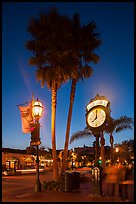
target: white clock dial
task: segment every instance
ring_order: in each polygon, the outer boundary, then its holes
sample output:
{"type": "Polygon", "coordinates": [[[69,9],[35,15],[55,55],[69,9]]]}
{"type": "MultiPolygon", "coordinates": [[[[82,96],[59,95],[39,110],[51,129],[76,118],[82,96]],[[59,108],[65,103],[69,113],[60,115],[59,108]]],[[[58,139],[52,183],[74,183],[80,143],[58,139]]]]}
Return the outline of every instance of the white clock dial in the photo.
{"type": "Polygon", "coordinates": [[[96,128],[94,127],[99,127],[100,126],[104,123],[106,118],[106,114],[104,110],[100,108],[95,108],[93,109],[89,112],[87,117],[87,121],[89,125],[90,126],[96,128]]]}

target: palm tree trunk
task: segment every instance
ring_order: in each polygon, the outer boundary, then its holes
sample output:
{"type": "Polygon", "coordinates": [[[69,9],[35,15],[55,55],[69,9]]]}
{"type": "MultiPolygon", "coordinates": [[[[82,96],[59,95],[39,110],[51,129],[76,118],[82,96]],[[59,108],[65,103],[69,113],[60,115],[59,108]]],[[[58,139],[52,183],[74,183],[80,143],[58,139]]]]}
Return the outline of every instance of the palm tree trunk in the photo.
{"type": "Polygon", "coordinates": [[[71,122],[72,115],[73,105],[75,96],[76,82],[77,82],[74,78],[72,81],[71,87],[70,100],[69,109],[67,123],[66,131],[65,144],[63,158],[62,168],[62,172],[63,174],[66,170],[67,164],[67,155],[68,149],[69,137],[71,122]]]}
{"type": "Polygon", "coordinates": [[[51,122],[52,120],[51,124],[52,136],[52,148],[53,164],[53,176],[54,180],[58,180],[58,176],[57,161],[56,146],[56,140],[55,131],[56,115],[56,106],[57,94],[57,90],[55,81],[53,81],[52,84],[52,117],[51,122]]]}

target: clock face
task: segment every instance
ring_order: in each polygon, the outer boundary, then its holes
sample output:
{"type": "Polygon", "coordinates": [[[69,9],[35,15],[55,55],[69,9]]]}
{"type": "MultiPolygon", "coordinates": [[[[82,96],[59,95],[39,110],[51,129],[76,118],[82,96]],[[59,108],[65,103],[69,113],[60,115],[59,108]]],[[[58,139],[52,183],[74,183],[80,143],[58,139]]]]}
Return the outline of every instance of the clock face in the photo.
{"type": "Polygon", "coordinates": [[[105,111],[101,108],[97,108],[99,107],[93,109],[88,113],[87,118],[87,122],[89,126],[94,128],[99,127],[104,123],[106,119],[106,115],[105,111]]]}

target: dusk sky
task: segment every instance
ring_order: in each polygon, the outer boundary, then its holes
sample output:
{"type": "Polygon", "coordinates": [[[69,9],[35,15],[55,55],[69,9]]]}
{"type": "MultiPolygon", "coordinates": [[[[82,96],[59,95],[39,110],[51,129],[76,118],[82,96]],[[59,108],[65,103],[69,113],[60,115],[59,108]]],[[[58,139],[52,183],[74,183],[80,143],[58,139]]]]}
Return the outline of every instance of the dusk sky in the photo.
{"type": "MultiPolygon", "coordinates": [[[[48,87],[41,88],[40,83],[36,81],[35,76],[36,67],[31,66],[27,63],[32,54],[33,53],[25,48],[25,43],[31,39],[31,35],[26,31],[31,17],[37,17],[40,10],[48,11],[51,6],[56,6],[60,14],[69,16],[71,19],[73,14],[77,12],[80,14],[81,24],[84,24],[93,21],[96,23],[97,29],[96,31],[100,33],[100,38],[103,42],[95,52],[100,56],[100,60],[98,64],[92,64],[93,74],[91,78],[78,82],[76,91],[72,117],[70,136],[77,131],[83,130],[86,126],[85,109],[90,100],[98,93],[108,98],[111,104],[111,116],[116,119],[122,116],[134,117],[134,2],[111,3],[89,2],[79,2],[75,3],[69,2],[46,2],[33,2],[25,3],[27,2],[13,3],[6,2],[2,4],[2,147],[21,149],[26,149],[30,144],[30,133],[26,134],[22,133],[22,127],[19,108],[16,106],[32,99],[32,92],[35,98],[39,98],[44,107],[44,112],[42,117],[40,120],[41,126],[40,134],[42,145],[47,148],[48,147],[52,148],[51,143],[51,91],[46,88],[48,87]]],[[[64,149],[66,125],[69,105],[70,88],[71,84],[70,82],[61,86],[58,92],[57,98],[56,133],[56,145],[57,149],[64,149]]],[[[114,143],[119,143],[125,140],[134,139],[134,130],[125,130],[114,135],[114,143]]],[[[83,147],[83,145],[92,146],[95,137],[76,140],[69,146],[69,149],[76,147],[83,147]]],[[[110,144],[108,135],[105,135],[106,145],[110,144]]]]}

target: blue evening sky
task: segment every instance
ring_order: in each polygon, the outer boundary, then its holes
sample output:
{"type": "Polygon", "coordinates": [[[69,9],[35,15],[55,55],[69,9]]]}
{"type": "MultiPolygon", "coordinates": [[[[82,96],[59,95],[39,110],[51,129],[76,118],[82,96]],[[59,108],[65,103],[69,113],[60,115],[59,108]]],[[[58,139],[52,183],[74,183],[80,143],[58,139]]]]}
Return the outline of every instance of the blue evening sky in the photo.
{"type": "MultiPolygon", "coordinates": [[[[96,65],[92,65],[93,69],[93,75],[88,79],[78,82],[76,92],[73,111],[70,135],[77,131],[82,130],[86,127],[85,108],[91,98],[94,98],[97,93],[104,96],[110,100],[111,104],[111,117],[116,118],[124,116],[134,117],[134,3],[132,2],[113,3],[109,2],[95,2],[79,2],[75,3],[69,2],[46,2],[19,2],[6,2],[2,4],[2,147],[26,149],[30,143],[30,134],[26,134],[22,133],[20,113],[17,105],[29,100],[30,102],[33,92],[36,100],[37,96],[43,104],[44,108],[44,113],[40,121],[41,125],[41,140],[43,146],[52,148],[51,143],[51,93],[46,86],[42,88],[35,78],[35,72],[36,68],[29,65],[28,61],[32,53],[25,48],[25,44],[31,37],[27,30],[29,22],[31,16],[36,17],[41,9],[47,11],[50,7],[55,5],[58,9],[59,13],[63,15],[65,14],[70,17],[77,12],[80,14],[82,24],[92,21],[95,22],[102,41],[102,45],[96,51],[100,58],[100,62],[96,65]]],[[[57,100],[56,134],[56,144],[58,150],[64,148],[66,124],[69,104],[70,82],[69,83],[62,85],[58,91],[57,100]]],[[[119,143],[124,140],[134,139],[134,130],[125,130],[117,134],[114,134],[114,143],[119,143]]],[[[95,138],[93,137],[86,139],[79,139],[69,145],[69,149],[85,145],[91,146],[95,138]]],[[[109,136],[105,134],[106,145],[109,145],[109,136]]]]}

